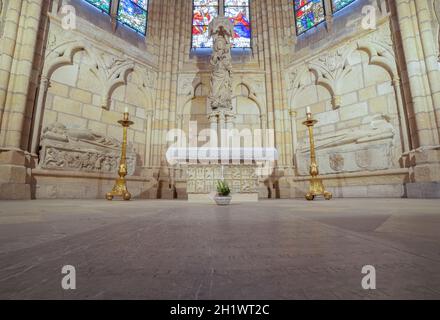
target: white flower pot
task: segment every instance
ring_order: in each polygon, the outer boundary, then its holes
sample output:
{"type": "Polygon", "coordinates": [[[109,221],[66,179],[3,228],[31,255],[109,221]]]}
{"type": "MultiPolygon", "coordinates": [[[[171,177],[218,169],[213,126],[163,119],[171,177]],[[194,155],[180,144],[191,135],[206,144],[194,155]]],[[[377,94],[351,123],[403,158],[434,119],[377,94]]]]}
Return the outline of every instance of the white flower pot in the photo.
{"type": "Polygon", "coordinates": [[[214,199],[217,205],[224,206],[229,205],[232,199],[232,197],[230,196],[215,196],[215,198],[214,199]]]}

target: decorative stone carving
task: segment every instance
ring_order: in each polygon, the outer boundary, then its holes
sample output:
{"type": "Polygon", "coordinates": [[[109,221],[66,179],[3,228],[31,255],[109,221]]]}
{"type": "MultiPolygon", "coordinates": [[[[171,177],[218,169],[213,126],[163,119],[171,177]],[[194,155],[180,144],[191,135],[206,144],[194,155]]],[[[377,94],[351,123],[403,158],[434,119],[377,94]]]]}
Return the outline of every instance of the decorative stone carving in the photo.
{"type": "Polygon", "coordinates": [[[196,164],[192,165],[190,164],[187,168],[187,192],[190,194],[208,194],[212,192],[216,192],[216,185],[218,180],[225,180],[231,188],[232,193],[258,193],[258,178],[255,164],[251,165],[239,164],[235,165],[231,164],[227,165],[213,164],[196,164]]]}
{"type": "MultiPolygon", "coordinates": [[[[367,129],[345,130],[327,135],[317,136],[315,140],[316,146],[316,155],[321,174],[327,174],[341,172],[352,172],[368,170],[378,170],[387,169],[391,167],[393,163],[393,142],[395,135],[395,130],[386,117],[379,114],[366,118],[363,125],[368,125],[367,129]]],[[[308,145],[299,146],[299,151],[297,154],[297,162],[300,175],[308,175],[309,167],[309,154],[310,150],[308,145]]]]}
{"type": "Polygon", "coordinates": [[[134,70],[135,64],[131,61],[124,60],[106,53],[101,52],[96,54],[96,62],[95,66],[90,70],[97,78],[101,83],[103,88],[102,95],[102,107],[108,110],[110,102],[110,98],[113,92],[118,86],[122,85],[126,85],[126,78],[128,73],[134,70]]]}
{"type": "MultiPolygon", "coordinates": [[[[44,129],[42,133],[40,159],[39,166],[44,169],[51,169],[71,171],[100,172],[98,173],[117,173],[118,169],[121,151],[122,143],[118,140],[95,133],[88,129],[68,128],[62,124],[58,123],[53,123],[44,129]]],[[[136,155],[131,146],[128,146],[127,155],[127,161],[129,176],[134,173],[136,166],[136,155]]]]}
{"type": "Polygon", "coordinates": [[[353,130],[353,131],[337,133],[326,136],[317,137],[315,142],[316,146],[316,149],[321,149],[333,147],[348,144],[358,144],[366,142],[372,142],[377,140],[390,139],[394,137],[394,128],[387,120],[384,115],[373,115],[375,116],[365,118],[364,122],[369,122],[369,128],[364,130],[353,130]]]}
{"type": "Polygon", "coordinates": [[[211,82],[211,90],[208,99],[208,104],[211,110],[219,110],[232,111],[232,68],[231,45],[231,38],[233,34],[233,26],[227,17],[216,17],[211,23],[209,27],[209,35],[213,37],[213,53],[211,57],[210,63],[212,67],[211,82]]]}
{"type": "Polygon", "coordinates": [[[335,51],[326,53],[310,63],[309,66],[310,71],[316,75],[316,83],[323,86],[328,89],[332,96],[332,100],[333,108],[335,109],[339,108],[341,103],[340,94],[342,81],[345,77],[352,69],[347,59],[348,50],[339,49],[335,51]]]}
{"type": "Polygon", "coordinates": [[[329,163],[331,168],[335,171],[340,171],[343,169],[344,165],[344,157],[340,154],[336,154],[330,154],[329,157],[329,163]]]}

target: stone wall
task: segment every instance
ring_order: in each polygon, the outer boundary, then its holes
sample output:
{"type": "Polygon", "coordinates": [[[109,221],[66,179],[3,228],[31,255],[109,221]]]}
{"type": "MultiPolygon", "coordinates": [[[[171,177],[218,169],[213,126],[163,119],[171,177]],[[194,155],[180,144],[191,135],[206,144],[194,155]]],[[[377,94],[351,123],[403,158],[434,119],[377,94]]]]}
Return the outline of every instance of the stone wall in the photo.
{"type": "MultiPolygon", "coordinates": [[[[333,16],[327,13],[326,22],[297,38],[295,30],[292,0],[252,0],[251,4],[252,50],[233,50],[233,69],[234,109],[237,113],[236,129],[271,129],[275,132],[274,143],[281,156],[272,174],[261,178],[261,197],[302,197],[307,187],[307,172],[309,153],[308,138],[304,124],[305,110],[308,105],[319,122],[315,129],[318,159],[324,181],[336,196],[436,196],[440,179],[439,136],[440,103],[439,38],[438,3],[433,0],[408,1],[404,0],[388,1],[360,0],[333,16]],[[362,10],[368,4],[376,9],[377,28],[369,31],[362,28],[362,10]]],[[[74,174],[70,171],[52,173],[40,167],[41,133],[46,127],[56,123],[120,140],[122,131],[117,122],[127,107],[134,122],[127,135],[137,159],[133,176],[139,196],[168,198],[185,197],[186,182],[176,168],[170,167],[165,158],[168,131],[177,127],[188,133],[189,121],[197,121],[199,131],[209,127],[206,99],[209,93],[209,51],[191,49],[191,0],[151,0],[147,37],[140,36],[80,0],[46,1],[1,1],[0,128],[0,198],[65,197],[62,189],[72,181],[69,196],[85,197],[81,184],[86,180],[97,186],[110,180],[84,170],[74,174]],[[61,5],[74,5],[77,15],[77,29],[63,31],[61,5]]],[[[98,187],[88,194],[102,196],[98,187]]]]}

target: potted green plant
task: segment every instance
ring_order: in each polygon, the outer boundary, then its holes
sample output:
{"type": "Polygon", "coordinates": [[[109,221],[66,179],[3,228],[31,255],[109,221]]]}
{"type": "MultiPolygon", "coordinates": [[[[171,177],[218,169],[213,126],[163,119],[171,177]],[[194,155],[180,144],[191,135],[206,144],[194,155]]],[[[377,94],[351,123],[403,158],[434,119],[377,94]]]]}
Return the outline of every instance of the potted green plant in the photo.
{"type": "Polygon", "coordinates": [[[222,205],[222,206],[231,204],[230,203],[232,198],[230,194],[231,194],[231,191],[228,185],[225,181],[218,181],[217,184],[217,194],[214,198],[217,204],[218,205],[222,205]]]}

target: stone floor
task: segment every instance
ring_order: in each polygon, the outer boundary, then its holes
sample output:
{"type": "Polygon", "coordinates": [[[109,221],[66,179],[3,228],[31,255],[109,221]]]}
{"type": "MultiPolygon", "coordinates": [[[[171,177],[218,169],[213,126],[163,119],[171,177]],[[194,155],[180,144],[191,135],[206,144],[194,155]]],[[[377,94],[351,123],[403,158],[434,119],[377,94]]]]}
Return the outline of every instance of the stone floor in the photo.
{"type": "Polygon", "coordinates": [[[270,299],[341,299],[440,298],[440,200],[372,199],[337,199],[332,201],[268,200],[253,204],[240,204],[223,207],[192,204],[182,201],[140,201],[122,202],[58,200],[54,201],[0,202],[0,299],[65,299],[270,299]],[[61,268],[65,265],[72,265],[76,267],[77,290],[66,291],[61,288],[61,268]],[[377,289],[367,291],[361,288],[362,268],[365,264],[376,267],[377,289]]]}

